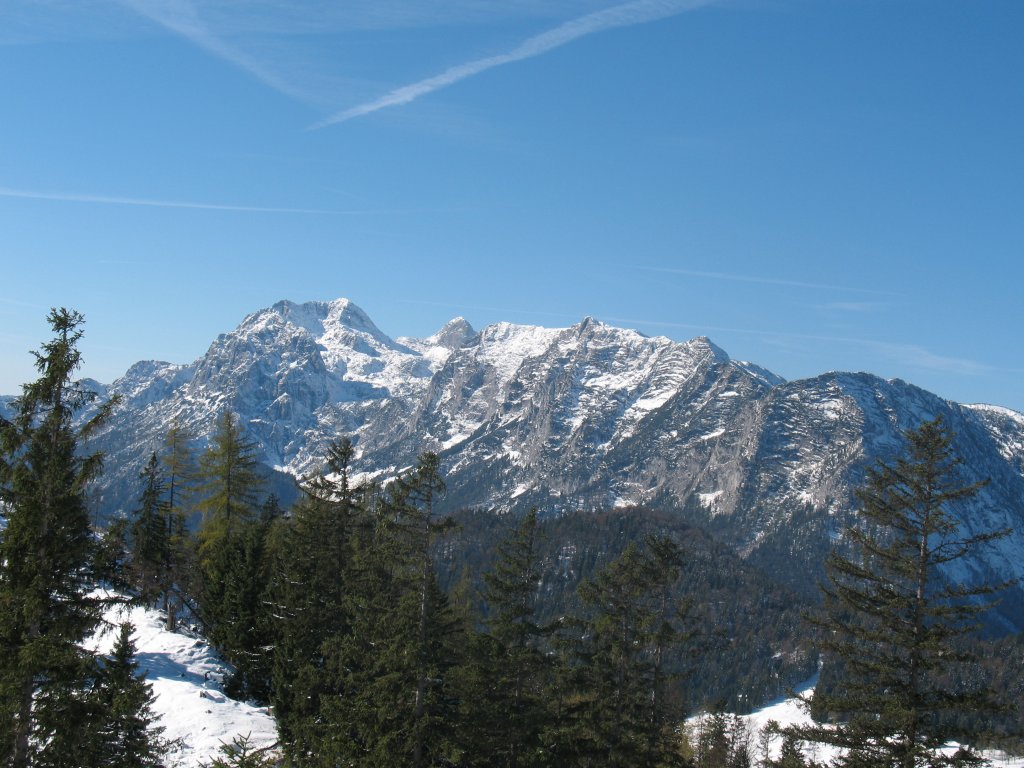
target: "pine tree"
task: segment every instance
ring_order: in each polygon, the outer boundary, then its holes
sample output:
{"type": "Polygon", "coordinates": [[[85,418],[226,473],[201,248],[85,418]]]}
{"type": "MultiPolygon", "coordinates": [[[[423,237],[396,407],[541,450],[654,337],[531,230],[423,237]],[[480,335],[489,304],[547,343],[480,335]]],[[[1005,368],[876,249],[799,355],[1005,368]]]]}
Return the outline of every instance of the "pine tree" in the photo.
{"type": "Polygon", "coordinates": [[[430,557],[431,543],[444,525],[433,519],[433,500],[443,486],[434,454],[423,454],[415,468],[392,483],[386,496],[374,508],[374,526],[365,540],[358,537],[352,555],[353,575],[347,598],[351,629],[324,643],[325,671],[338,692],[322,697],[323,722],[315,765],[407,765],[417,767],[448,764],[459,755],[458,703],[454,688],[454,669],[461,659],[461,624],[437,582],[430,557]]]}
{"type": "Polygon", "coordinates": [[[418,768],[434,764],[450,746],[452,721],[456,715],[453,703],[445,689],[449,670],[455,665],[455,647],[450,638],[457,631],[458,623],[443,592],[438,587],[433,568],[431,548],[436,532],[446,530],[446,522],[435,522],[433,509],[436,496],[444,491],[445,485],[440,473],[440,463],[436,454],[428,452],[421,455],[414,470],[396,480],[393,486],[392,504],[400,529],[408,536],[409,552],[411,556],[410,591],[404,598],[415,602],[418,615],[416,633],[412,644],[415,662],[415,695],[411,721],[411,767],[418,768]]]}
{"type": "Polygon", "coordinates": [[[153,713],[152,706],[155,699],[151,687],[139,673],[135,658],[136,650],[132,635],[134,627],[128,622],[122,624],[110,657],[103,664],[97,676],[96,688],[92,696],[94,705],[98,711],[98,723],[93,744],[79,745],[78,755],[84,767],[87,757],[96,767],[137,768],[158,768],[164,765],[163,758],[171,746],[162,737],[163,727],[155,725],[160,716],[153,713]]]}
{"type": "Polygon", "coordinates": [[[737,715],[717,711],[701,715],[692,733],[694,758],[693,763],[694,768],[750,768],[750,734],[745,722],[737,715]]]}
{"type": "Polygon", "coordinates": [[[47,319],[56,336],[34,355],[40,378],[24,386],[11,421],[0,419],[0,504],[7,523],[0,535],[0,762],[18,768],[34,765],[71,765],[74,756],[61,752],[61,744],[71,738],[87,719],[82,716],[93,658],[80,644],[98,623],[102,602],[89,594],[94,584],[95,541],[91,535],[84,488],[102,467],[99,454],[81,455],[78,447],[107,417],[115,401],[104,403],[80,431],[72,427],[73,416],[96,397],[71,379],[81,360],[77,347],[84,318],[77,312],[54,308],[47,319]]]}
{"type": "Polygon", "coordinates": [[[584,766],[669,766],[682,764],[679,739],[675,732],[680,718],[664,695],[669,678],[663,666],[667,650],[687,638],[679,625],[680,613],[667,597],[670,589],[680,576],[682,558],[679,547],[668,539],[649,537],[645,551],[631,543],[618,558],[580,586],[579,595],[591,614],[582,622],[583,632],[575,651],[577,694],[567,705],[565,717],[550,737],[561,745],[560,764],[584,766]]]}
{"type": "Polygon", "coordinates": [[[756,763],[757,768],[772,768],[772,764],[771,760],[773,744],[780,731],[780,724],[775,719],[771,719],[762,725],[757,733],[756,744],[756,754],[757,758],[756,763]]]}
{"type": "Polygon", "coordinates": [[[773,768],[805,768],[807,764],[798,740],[794,734],[790,733],[784,733],[779,758],[771,763],[773,768]]]}
{"type": "Polygon", "coordinates": [[[843,676],[835,690],[815,694],[815,708],[841,720],[838,725],[796,730],[801,739],[839,746],[845,750],[842,765],[903,767],[977,764],[978,756],[967,751],[948,757],[938,752],[951,736],[970,741],[973,734],[953,732],[948,715],[997,706],[991,690],[956,690],[941,682],[939,675],[971,659],[956,648],[954,641],[978,629],[978,615],[989,606],[985,598],[1001,585],[970,586],[947,581],[940,567],[957,562],[978,546],[1007,534],[1005,530],[965,536],[955,510],[977,494],[983,484],[966,485],[959,481],[958,463],[951,450],[952,437],[941,420],[934,420],[906,433],[907,455],[873,467],[859,496],[862,523],[847,530],[848,551],[834,550],[827,563],[829,584],[824,586],[825,612],[812,621],[823,630],[823,647],[840,666],[843,676]]]}
{"type": "Polygon", "coordinates": [[[349,487],[349,467],[353,453],[351,442],[344,438],[329,446],[325,465],[320,474],[303,483],[304,497],[295,505],[290,519],[282,524],[274,549],[269,599],[274,611],[273,702],[285,750],[291,755],[310,753],[318,739],[321,698],[342,692],[342,684],[326,673],[323,645],[351,632],[348,594],[353,582],[353,555],[357,537],[364,534],[370,520],[361,500],[362,490],[349,487]]]}
{"type": "Polygon", "coordinates": [[[280,764],[274,751],[274,746],[266,747],[255,747],[252,743],[251,734],[235,736],[231,742],[223,743],[218,751],[222,754],[203,766],[203,768],[274,768],[280,764]]]}
{"type": "Polygon", "coordinates": [[[498,558],[490,573],[485,575],[486,632],[474,634],[471,639],[469,658],[462,671],[463,717],[471,734],[472,752],[487,757],[488,765],[513,767],[537,765],[544,758],[541,734],[548,717],[545,694],[548,666],[541,644],[545,632],[536,619],[536,603],[540,578],[537,547],[538,512],[534,509],[527,514],[510,537],[498,546],[498,558]]]}
{"type": "Polygon", "coordinates": [[[168,545],[164,567],[164,571],[168,578],[168,588],[163,592],[164,603],[163,607],[168,631],[172,631],[176,628],[177,615],[182,605],[182,592],[187,589],[187,582],[192,571],[193,542],[186,523],[189,511],[188,500],[195,482],[197,469],[192,446],[194,435],[175,418],[164,437],[163,448],[159,455],[166,482],[165,526],[168,545]]]}
{"type": "Polygon", "coordinates": [[[252,675],[252,654],[262,643],[261,599],[268,581],[263,559],[264,539],[269,529],[257,520],[258,498],[264,481],[257,471],[256,444],[246,440],[234,416],[226,411],[220,418],[207,450],[200,456],[197,493],[202,494],[198,506],[204,515],[198,535],[200,617],[206,626],[210,640],[236,668],[239,674],[233,682],[235,692],[241,695],[265,695],[265,686],[252,675]]]}
{"type": "Polygon", "coordinates": [[[154,452],[140,475],[143,485],[139,503],[128,530],[130,542],[128,568],[133,587],[137,590],[140,598],[147,604],[164,597],[171,588],[171,575],[169,571],[171,540],[167,524],[168,504],[165,498],[165,485],[157,456],[154,452]]]}
{"type": "Polygon", "coordinates": [[[268,560],[266,551],[271,521],[262,517],[239,524],[219,547],[218,552],[222,559],[218,563],[222,581],[216,589],[219,599],[216,611],[216,622],[211,630],[211,638],[234,668],[225,685],[225,692],[232,697],[245,700],[267,701],[270,693],[272,657],[268,650],[271,629],[265,597],[269,582],[268,560]]]}

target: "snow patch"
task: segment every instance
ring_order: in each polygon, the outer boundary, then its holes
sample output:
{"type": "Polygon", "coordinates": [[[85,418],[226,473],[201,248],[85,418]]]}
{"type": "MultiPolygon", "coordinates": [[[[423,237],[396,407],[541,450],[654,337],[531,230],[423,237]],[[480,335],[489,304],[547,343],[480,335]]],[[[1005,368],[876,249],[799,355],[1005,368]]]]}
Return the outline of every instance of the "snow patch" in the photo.
{"type": "Polygon", "coordinates": [[[487,327],[482,334],[481,344],[477,356],[479,360],[490,365],[496,370],[499,380],[503,385],[509,381],[526,359],[543,354],[564,329],[552,329],[501,322],[487,327]]]}
{"type": "Polygon", "coordinates": [[[698,496],[699,501],[702,506],[708,509],[716,509],[718,500],[723,494],[723,490],[719,490],[708,493],[699,493],[698,496]]]}
{"type": "MultiPolygon", "coordinates": [[[[799,698],[784,698],[772,702],[748,715],[739,717],[745,722],[749,730],[752,745],[756,744],[758,736],[772,720],[782,728],[793,726],[810,726],[813,722],[799,698]]],[[[837,748],[825,745],[804,745],[804,755],[819,764],[829,764],[840,755],[837,748]]],[[[983,755],[992,761],[993,766],[1004,766],[1008,768],[1024,768],[1024,757],[1012,757],[997,751],[984,751],[983,755]]],[[[794,689],[797,696],[809,699],[813,697],[813,691],[819,677],[815,676],[794,689]]],[[[781,736],[775,736],[772,745],[771,758],[776,759],[780,756],[782,740],[781,736]]],[[[960,745],[953,743],[942,749],[945,754],[953,754],[960,745]]],[[[690,719],[691,725],[696,725],[707,714],[702,714],[690,719]]]]}
{"type": "Polygon", "coordinates": [[[719,429],[705,435],[698,437],[696,440],[700,442],[712,440],[721,436],[726,433],[724,427],[719,429]]]}
{"type": "Polygon", "coordinates": [[[160,715],[158,724],[165,728],[163,735],[167,740],[180,740],[180,745],[168,755],[168,765],[174,768],[197,768],[219,755],[221,743],[229,743],[237,736],[249,735],[253,746],[260,747],[275,743],[278,738],[275,722],[265,707],[229,699],[221,689],[221,682],[230,669],[202,638],[190,632],[170,632],[165,629],[162,615],[154,610],[137,607],[116,607],[108,611],[104,618],[110,629],[91,638],[86,644],[94,651],[109,654],[117,637],[116,627],[127,620],[133,624],[139,670],[145,672],[155,697],[153,712],[160,715]]]}

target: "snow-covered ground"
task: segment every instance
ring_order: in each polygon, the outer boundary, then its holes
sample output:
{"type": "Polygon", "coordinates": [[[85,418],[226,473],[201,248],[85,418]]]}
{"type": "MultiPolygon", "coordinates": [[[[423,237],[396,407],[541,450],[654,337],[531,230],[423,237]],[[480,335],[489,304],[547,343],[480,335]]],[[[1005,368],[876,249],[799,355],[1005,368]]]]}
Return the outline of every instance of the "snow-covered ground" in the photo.
{"type": "MultiPolygon", "coordinates": [[[[812,722],[797,698],[787,698],[773,702],[758,710],[741,718],[745,721],[751,735],[751,743],[756,745],[758,734],[773,720],[784,728],[789,725],[808,724],[812,722]]],[[[999,752],[986,752],[985,756],[990,760],[994,768],[1024,768],[1024,757],[1011,757],[999,752]]],[[[823,745],[806,747],[805,756],[821,763],[826,763],[837,754],[834,749],[823,745]]],[[[796,690],[797,695],[806,696],[811,695],[817,678],[812,678],[796,690]]],[[[773,756],[778,757],[782,738],[775,738],[773,756]]]]}
{"type": "Polygon", "coordinates": [[[223,694],[221,682],[228,668],[202,637],[187,631],[169,632],[164,629],[161,615],[155,611],[139,607],[111,609],[105,617],[110,628],[93,638],[92,647],[101,652],[108,653],[115,642],[119,625],[128,620],[135,626],[134,638],[140,670],[145,671],[156,698],[153,709],[162,716],[159,722],[165,729],[164,738],[181,741],[168,757],[169,765],[175,768],[197,768],[219,754],[221,744],[230,742],[237,736],[250,736],[250,744],[258,747],[273,743],[278,739],[274,720],[265,708],[232,700],[223,694]]]}
{"type": "MultiPolygon", "coordinates": [[[[221,683],[228,668],[202,637],[186,629],[176,632],[165,631],[160,613],[140,607],[122,608],[109,610],[106,619],[109,629],[93,639],[92,648],[105,653],[111,650],[120,624],[128,620],[134,625],[137,660],[155,694],[154,710],[161,715],[160,724],[165,727],[164,737],[181,742],[169,757],[169,765],[175,768],[198,768],[218,754],[220,746],[239,736],[249,736],[253,747],[273,744],[277,738],[275,723],[266,708],[232,700],[223,694],[221,683]]],[[[780,699],[742,718],[747,724],[753,747],[760,731],[772,720],[782,726],[810,722],[797,699],[780,699]]],[[[995,768],[1024,768],[1024,758],[987,753],[995,768]]],[[[806,755],[824,763],[833,755],[826,747],[808,748],[806,755]]],[[[805,695],[811,692],[815,682],[812,678],[796,692],[805,695]]],[[[777,757],[781,738],[775,738],[774,749],[777,757]]]]}

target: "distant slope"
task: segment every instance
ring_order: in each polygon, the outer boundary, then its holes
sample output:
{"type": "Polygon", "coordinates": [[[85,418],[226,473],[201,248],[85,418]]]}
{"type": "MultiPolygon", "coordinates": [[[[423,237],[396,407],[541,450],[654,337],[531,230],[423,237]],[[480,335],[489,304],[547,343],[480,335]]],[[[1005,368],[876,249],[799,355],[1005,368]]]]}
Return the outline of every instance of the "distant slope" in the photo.
{"type": "MultiPolygon", "coordinates": [[[[138,470],[175,418],[205,438],[222,409],[240,414],[248,436],[258,441],[276,493],[287,496],[294,478],[315,469],[329,441],[348,435],[357,444],[356,470],[387,475],[409,465],[424,449],[440,452],[448,484],[447,509],[482,508],[499,512],[535,506],[545,515],[633,506],[661,509],[710,531],[743,557],[796,589],[813,594],[825,551],[854,514],[853,492],[870,463],[900,451],[900,431],[941,415],[957,435],[955,449],[964,462],[964,483],[991,477],[991,484],[963,514],[969,532],[1010,527],[1014,535],[979,552],[948,576],[962,581],[1024,577],[1024,416],[1001,408],[957,405],[900,380],[887,381],[866,373],[832,373],[789,383],[753,364],[737,362],[704,337],[680,343],[585,319],[572,327],[551,329],[500,322],[478,332],[459,317],[426,339],[390,339],[349,299],[301,304],[283,301],[247,316],[235,330],[216,337],[205,355],[189,365],[141,362],[107,388],[125,399],[109,428],[93,444],[107,453],[106,473],[98,490],[98,504],[110,514],[136,504],[138,470]]],[[[1004,628],[1024,628],[1024,590],[1009,592],[1000,607],[1004,628]]]]}
{"type": "MultiPolygon", "coordinates": [[[[628,508],[604,512],[570,513],[542,520],[537,532],[538,572],[537,614],[541,624],[551,624],[568,615],[581,615],[576,588],[618,557],[631,542],[642,546],[648,535],[667,536],[682,547],[681,578],[672,593],[673,603],[685,617],[681,624],[695,634],[666,660],[668,670],[679,677],[673,684],[688,708],[721,705],[732,711],[745,711],[761,702],[778,697],[813,673],[819,664],[801,615],[811,605],[701,531],[680,521],[677,516],[648,509],[628,508]]],[[[496,545],[516,523],[508,516],[496,517],[491,513],[464,511],[453,517],[459,526],[438,544],[436,557],[439,580],[449,591],[465,577],[477,591],[483,589],[483,574],[492,571],[496,545]]]]}

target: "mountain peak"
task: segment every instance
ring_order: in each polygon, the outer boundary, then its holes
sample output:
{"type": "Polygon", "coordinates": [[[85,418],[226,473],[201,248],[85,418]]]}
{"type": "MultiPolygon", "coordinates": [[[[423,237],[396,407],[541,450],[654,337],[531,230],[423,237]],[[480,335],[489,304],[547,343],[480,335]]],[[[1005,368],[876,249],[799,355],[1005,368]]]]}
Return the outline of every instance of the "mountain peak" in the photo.
{"type": "Polygon", "coordinates": [[[327,319],[357,331],[365,332],[378,337],[385,337],[370,318],[366,312],[349,299],[339,298],[328,303],[328,314],[327,319]]]}
{"type": "Polygon", "coordinates": [[[427,341],[438,346],[452,350],[460,348],[470,339],[476,336],[476,332],[468,321],[463,317],[459,316],[451,320],[434,334],[428,337],[427,341]]]}
{"type": "Polygon", "coordinates": [[[704,335],[701,335],[689,340],[688,345],[696,349],[700,349],[705,351],[712,356],[718,362],[726,363],[731,361],[731,358],[726,351],[718,346],[708,337],[704,335]]]}
{"type": "Polygon", "coordinates": [[[611,328],[591,315],[587,315],[571,328],[577,335],[592,334],[601,332],[611,328]]]}
{"type": "Polygon", "coordinates": [[[368,336],[383,346],[394,347],[396,343],[378,328],[366,312],[348,298],[339,298],[329,301],[312,301],[299,304],[289,300],[278,301],[271,308],[255,314],[258,316],[273,313],[286,322],[306,330],[320,343],[328,346],[332,345],[331,340],[348,339],[349,334],[368,336]]]}

